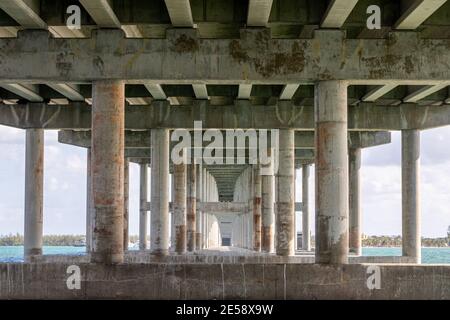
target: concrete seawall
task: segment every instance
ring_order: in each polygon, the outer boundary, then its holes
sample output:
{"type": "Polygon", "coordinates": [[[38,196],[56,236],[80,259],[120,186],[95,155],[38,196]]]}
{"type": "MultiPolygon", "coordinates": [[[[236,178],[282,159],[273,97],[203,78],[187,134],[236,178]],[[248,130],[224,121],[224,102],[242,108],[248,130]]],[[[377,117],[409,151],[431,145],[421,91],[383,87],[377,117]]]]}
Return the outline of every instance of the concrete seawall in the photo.
{"type": "Polygon", "coordinates": [[[81,289],[69,290],[67,286],[67,279],[72,275],[66,271],[70,264],[40,263],[34,264],[0,264],[0,299],[191,299],[450,299],[450,266],[438,265],[378,265],[380,274],[380,289],[368,289],[367,282],[373,272],[368,268],[376,265],[352,264],[339,266],[310,264],[189,264],[122,264],[111,266],[95,264],[79,264],[81,275],[81,289]]]}

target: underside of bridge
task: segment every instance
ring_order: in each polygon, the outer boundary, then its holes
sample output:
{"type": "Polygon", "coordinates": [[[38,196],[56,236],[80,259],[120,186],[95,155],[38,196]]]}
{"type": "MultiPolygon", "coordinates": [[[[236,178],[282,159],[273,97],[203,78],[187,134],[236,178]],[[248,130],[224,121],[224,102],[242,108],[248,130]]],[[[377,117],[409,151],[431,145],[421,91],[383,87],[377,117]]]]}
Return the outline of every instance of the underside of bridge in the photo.
{"type": "Polygon", "coordinates": [[[421,242],[420,185],[420,131],[450,125],[450,1],[442,0],[247,0],[0,0],[0,124],[26,130],[25,264],[0,264],[0,298],[145,298],[158,299],[263,298],[274,299],[317,298],[450,298],[450,266],[419,266],[421,242]],[[44,130],[58,130],[58,142],[86,148],[87,155],[86,256],[79,257],[42,256],[44,130]],[[365,148],[390,143],[390,131],[402,131],[402,257],[362,257],[361,252],[361,211],[360,184],[361,154],[365,148]],[[130,161],[140,165],[139,251],[128,251],[129,215],[128,203],[130,161]],[[81,268],[83,291],[71,291],[66,288],[67,266],[75,264],[81,268]],[[315,215],[309,212],[308,176],[312,165],[315,169],[315,215]],[[383,277],[381,288],[366,286],[368,268],[376,266],[383,277]],[[380,8],[380,28],[369,29],[367,21],[371,16],[368,6],[380,8]],[[302,230],[296,230],[295,212],[302,212],[302,230]],[[81,27],[68,25],[79,9],[81,27]],[[302,185],[302,201],[295,200],[295,185],[302,185]],[[314,217],[316,227],[312,244],[310,221],[314,217]],[[302,179],[296,183],[296,170],[302,170],[302,179]],[[146,197],[151,179],[151,197],[146,197]],[[47,276],[38,275],[35,265],[47,276]]]}

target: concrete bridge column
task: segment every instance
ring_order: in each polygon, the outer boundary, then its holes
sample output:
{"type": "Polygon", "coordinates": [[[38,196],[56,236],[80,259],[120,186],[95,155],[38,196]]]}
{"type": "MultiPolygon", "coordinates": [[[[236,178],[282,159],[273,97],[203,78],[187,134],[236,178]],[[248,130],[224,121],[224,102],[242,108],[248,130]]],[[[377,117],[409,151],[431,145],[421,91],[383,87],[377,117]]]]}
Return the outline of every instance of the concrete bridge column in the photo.
{"type": "Polygon", "coordinates": [[[274,251],[274,224],[275,220],[274,211],[274,178],[273,174],[262,175],[262,251],[270,253],[274,251]]]}
{"type": "Polygon", "coordinates": [[[187,172],[187,187],[188,185],[187,192],[187,250],[191,252],[195,250],[196,246],[195,247],[196,220],[195,222],[196,214],[196,170],[197,164],[189,164],[187,172]]]}
{"type": "Polygon", "coordinates": [[[24,242],[24,251],[25,261],[29,262],[33,256],[42,254],[43,230],[43,200],[44,158],[44,129],[26,129],[26,144],[25,157],[26,161],[25,172],[25,197],[24,242]]]}
{"type": "Polygon", "coordinates": [[[311,251],[310,236],[310,230],[309,207],[309,185],[310,165],[304,163],[302,166],[302,249],[307,251],[311,251]]]}
{"type": "MultiPolygon", "coordinates": [[[[195,244],[196,250],[198,250],[202,249],[202,212],[196,206],[196,217],[195,221],[196,223],[195,244]]],[[[198,167],[196,179],[197,183],[196,184],[196,201],[200,203],[201,194],[203,186],[201,182],[202,182],[202,166],[198,164],[198,167]]]]}
{"type": "Polygon", "coordinates": [[[91,148],[87,148],[87,155],[86,160],[87,158],[86,175],[86,253],[90,253],[92,245],[92,227],[93,223],[92,218],[93,218],[92,211],[92,186],[91,163],[91,148]]]}
{"type": "Polygon", "coordinates": [[[417,263],[421,263],[421,230],[420,191],[420,130],[403,130],[402,133],[402,255],[415,258],[417,263]]]}
{"type": "Polygon", "coordinates": [[[315,85],[315,112],[316,132],[315,139],[316,161],[316,242],[315,251],[316,263],[335,264],[348,263],[348,208],[349,204],[348,191],[348,156],[347,123],[347,81],[322,81],[315,85]]]}
{"type": "Polygon", "coordinates": [[[261,227],[262,221],[261,223],[262,209],[261,203],[262,191],[262,179],[260,169],[258,166],[255,166],[253,172],[253,251],[261,251],[261,227]]]}
{"type": "Polygon", "coordinates": [[[294,233],[295,197],[294,176],[295,172],[294,163],[294,130],[290,129],[281,129],[279,133],[279,166],[277,175],[278,179],[277,187],[277,193],[276,236],[277,240],[276,247],[276,255],[289,256],[294,255],[294,237],[295,237],[294,233]]]}
{"type": "Polygon", "coordinates": [[[128,250],[129,236],[129,160],[125,158],[124,167],[124,204],[123,225],[123,246],[124,250],[128,250]]]}
{"type": "Polygon", "coordinates": [[[124,83],[120,81],[106,81],[93,81],[92,128],[92,183],[94,208],[93,212],[95,223],[93,231],[93,249],[91,253],[91,262],[96,263],[112,264],[123,262],[123,230],[124,208],[124,107],[125,100],[124,91],[124,83]]]}
{"type": "Polygon", "coordinates": [[[151,171],[151,230],[150,234],[151,242],[151,250],[154,255],[168,255],[169,251],[169,129],[151,129],[151,147],[152,145],[151,162],[152,166],[151,171]]]}
{"type": "MultiPolygon", "coordinates": [[[[202,249],[206,248],[207,242],[207,219],[208,213],[206,212],[202,212],[202,249]]],[[[202,173],[201,186],[202,184],[201,193],[201,198],[203,202],[206,202],[206,182],[207,172],[206,168],[202,168],[202,173]]]]}
{"type": "Polygon", "coordinates": [[[139,214],[139,249],[143,250],[147,249],[148,221],[148,213],[147,209],[148,195],[148,165],[145,163],[140,163],[140,191],[139,214]]]}
{"type": "Polygon", "coordinates": [[[174,217],[173,223],[175,227],[175,253],[182,254],[186,253],[186,164],[178,164],[174,165],[173,174],[174,184],[173,219],[174,217]]]}
{"type": "Polygon", "coordinates": [[[361,157],[361,148],[350,148],[349,151],[349,252],[353,253],[359,256],[362,254],[361,235],[361,217],[360,194],[361,196],[360,187],[360,179],[361,157]]]}

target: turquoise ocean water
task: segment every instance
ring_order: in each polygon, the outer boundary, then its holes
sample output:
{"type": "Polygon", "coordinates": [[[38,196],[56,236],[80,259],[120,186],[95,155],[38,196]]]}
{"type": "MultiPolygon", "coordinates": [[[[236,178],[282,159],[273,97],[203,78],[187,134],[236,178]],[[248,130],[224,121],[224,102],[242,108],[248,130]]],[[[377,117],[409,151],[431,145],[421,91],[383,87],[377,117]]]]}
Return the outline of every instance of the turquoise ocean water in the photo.
{"type": "MultiPolygon", "coordinates": [[[[445,248],[422,248],[422,264],[450,264],[450,246],[445,248]]],[[[19,262],[23,261],[23,246],[0,246],[0,262],[19,262]]],[[[44,254],[62,254],[81,255],[85,253],[85,247],[55,246],[43,246],[44,254]]],[[[394,247],[392,248],[363,248],[363,256],[401,256],[401,248],[394,247]]]]}

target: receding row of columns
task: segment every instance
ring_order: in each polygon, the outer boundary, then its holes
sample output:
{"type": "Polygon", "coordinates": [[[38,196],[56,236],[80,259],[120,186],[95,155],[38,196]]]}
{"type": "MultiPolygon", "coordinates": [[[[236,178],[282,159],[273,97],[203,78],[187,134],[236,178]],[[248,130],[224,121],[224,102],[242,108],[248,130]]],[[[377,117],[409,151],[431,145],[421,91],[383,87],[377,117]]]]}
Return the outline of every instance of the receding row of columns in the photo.
{"type": "MultiPolygon", "coordinates": [[[[316,149],[316,243],[315,254],[317,263],[347,263],[349,247],[352,252],[359,253],[361,248],[360,209],[360,149],[347,150],[347,83],[343,81],[324,81],[316,84],[315,95],[316,149]]],[[[123,261],[123,252],[128,242],[128,203],[127,196],[128,165],[124,157],[124,83],[120,81],[94,81],[93,86],[92,129],[92,148],[88,154],[90,161],[88,197],[88,218],[92,240],[88,240],[92,262],[105,263],[119,263],[123,261]]],[[[275,176],[265,175],[255,179],[253,199],[253,223],[245,226],[253,232],[252,249],[272,252],[274,245],[277,255],[294,255],[295,231],[295,202],[294,129],[280,129],[279,158],[279,167],[275,176]],[[276,241],[272,240],[274,236],[274,221],[276,226],[276,241]],[[275,200],[273,198],[274,178],[275,182],[275,200]]],[[[195,165],[174,168],[175,193],[174,198],[175,247],[177,252],[204,247],[205,237],[208,216],[196,210],[196,202],[205,192],[195,184],[209,178],[195,165]],[[186,221],[181,217],[185,205],[186,211],[186,221]]],[[[164,255],[169,254],[169,129],[152,129],[151,136],[152,147],[151,196],[151,249],[153,253],[164,255]]],[[[402,134],[402,181],[403,255],[420,258],[419,162],[420,148],[420,134],[418,130],[404,130],[402,134]]],[[[30,256],[42,253],[43,164],[43,130],[28,129],[26,138],[25,255],[30,256]]],[[[140,241],[142,249],[146,247],[147,224],[147,165],[141,165],[140,241]]],[[[304,166],[303,183],[303,232],[309,234],[307,195],[308,168],[304,166]]],[[[310,243],[305,239],[302,248],[309,249],[310,243]]]]}

